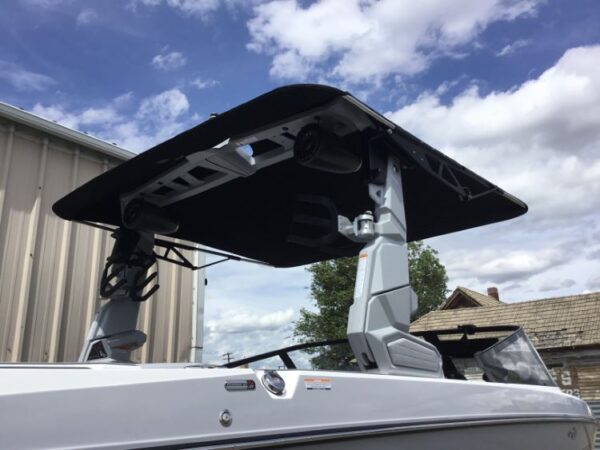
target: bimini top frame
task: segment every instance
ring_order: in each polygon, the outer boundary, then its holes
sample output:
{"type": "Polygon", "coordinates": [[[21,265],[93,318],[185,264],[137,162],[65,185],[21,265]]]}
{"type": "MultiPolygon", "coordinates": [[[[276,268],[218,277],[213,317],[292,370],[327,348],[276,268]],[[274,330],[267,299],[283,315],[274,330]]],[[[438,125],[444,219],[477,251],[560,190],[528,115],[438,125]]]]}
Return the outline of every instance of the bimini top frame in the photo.
{"type": "Polygon", "coordinates": [[[102,294],[111,300],[100,310],[92,326],[81,359],[127,360],[131,351],[144,343],[145,335],[134,328],[140,301],[146,300],[158,287],[151,286],[157,274],[148,274],[158,255],[154,252],[155,234],[167,234],[276,266],[294,266],[360,253],[353,304],[348,319],[348,340],[361,368],[384,373],[433,377],[443,376],[441,357],[434,346],[407,333],[411,315],[418,303],[408,276],[407,242],[507,219],[524,213],[527,206],[407,133],[348,94],[329,87],[304,85],[278,89],[206,122],[162,144],[87,183],[55,204],[54,211],[65,219],[99,222],[118,226],[115,246],[103,275],[102,294]]]}
{"type": "Polygon", "coordinates": [[[140,199],[161,208],[162,212],[180,227],[169,236],[194,242],[280,267],[297,266],[335,257],[356,255],[362,246],[336,234],[336,215],[354,217],[376,206],[364,188],[377,174],[370,169],[370,152],[374,144],[397,157],[400,165],[405,201],[407,240],[413,241],[512,218],[527,212],[526,205],[416,138],[346,93],[330,87],[310,85],[297,85],[280,88],[217,116],[149,150],[88,182],[56,203],[53,210],[63,219],[96,222],[123,227],[123,209],[131,200],[140,199]],[[326,132],[317,137],[333,156],[356,171],[335,172],[319,170],[310,164],[299,164],[293,150],[300,131],[311,123],[326,132]],[[320,216],[306,224],[306,212],[320,216]],[[354,156],[363,164],[352,166],[354,156]]]}

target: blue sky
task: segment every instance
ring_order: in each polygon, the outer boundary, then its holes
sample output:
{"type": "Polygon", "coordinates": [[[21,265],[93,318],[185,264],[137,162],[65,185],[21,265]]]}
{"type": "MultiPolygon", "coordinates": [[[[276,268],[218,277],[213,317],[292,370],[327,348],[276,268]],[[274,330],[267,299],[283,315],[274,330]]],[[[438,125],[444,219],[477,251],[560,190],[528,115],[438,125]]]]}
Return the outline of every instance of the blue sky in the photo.
{"type": "MultiPolygon", "coordinates": [[[[318,1],[230,0],[8,0],[0,8],[0,100],[139,152],[206,119],[211,112],[223,111],[279,85],[298,82],[321,82],[345,88],[407,129],[530,204],[530,214],[510,222],[430,240],[449,272],[451,289],[460,284],[481,291],[492,284],[499,287],[502,300],[517,301],[600,290],[600,5],[596,0],[423,0],[322,0],[318,1]]],[[[301,307],[311,307],[306,287],[310,282],[303,268],[280,272],[233,263],[210,270],[207,306],[207,360],[227,350],[243,356],[290,339],[291,323],[301,307]],[[234,285],[230,280],[235,272],[242,277],[234,285]]]]}

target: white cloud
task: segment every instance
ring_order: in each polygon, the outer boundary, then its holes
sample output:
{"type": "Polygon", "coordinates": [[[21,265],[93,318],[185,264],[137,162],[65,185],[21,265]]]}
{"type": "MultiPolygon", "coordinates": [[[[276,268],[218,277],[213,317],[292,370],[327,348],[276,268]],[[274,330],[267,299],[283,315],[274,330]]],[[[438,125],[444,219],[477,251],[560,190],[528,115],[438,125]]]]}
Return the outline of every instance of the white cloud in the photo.
{"type": "Polygon", "coordinates": [[[206,326],[211,332],[232,333],[236,334],[254,331],[273,331],[290,324],[294,316],[294,309],[287,309],[265,314],[250,313],[246,311],[242,311],[232,312],[218,319],[207,321],[206,326]]]}
{"type": "Polygon", "coordinates": [[[192,125],[191,119],[186,116],[190,106],[186,95],[178,89],[174,88],[153,96],[142,99],[133,118],[112,124],[101,131],[100,137],[117,143],[125,148],[139,151],[146,150],[157,144],[166,140],[192,125]]]}
{"type": "Polygon", "coordinates": [[[293,51],[288,50],[274,55],[273,62],[270,72],[271,75],[277,78],[286,79],[296,79],[303,80],[307,79],[313,69],[311,68],[311,64],[309,64],[304,59],[300,57],[293,51]]]}
{"type": "Polygon", "coordinates": [[[273,55],[271,74],[277,78],[304,79],[310,75],[340,78],[350,82],[377,81],[390,74],[411,75],[422,71],[428,67],[432,60],[444,55],[451,55],[470,42],[491,23],[504,20],[510,20],[535,13],[538,1],[532,0],[459,0],[451,2],[443,0],[431,0],[417,3],[407,0],[382,0],[377,2],[357,0],[320,0],[306,6],[295,0],[265,2],[255,7],[255,16],[247,23],[252,38],[247,48],[260,53],[273,55]],[[331,64],[332,68],[322,69],[331,64]]]}
{"type": "Polygon", "coordinates": [[[97,12],[93,9],[89,8],[86,8],[79,13],[76,19],[77,26],[81,26],[89,24],[97,20],[98,16],[97,12]]]}
{"type": "Polygon", "coordinates": [[[539,289],[541,292],[554,291],[560,289],[564,289],[572,287],[576,285],[575,281],[571,279],[566,279],[562,280],[551,280],[541,284],[539,289]]]}
{"type": "Polygon", "coordinates": [[[176,8],[186,14],[192,14],[203,15],[207,13],[215,10],[219,7],[222,2],[219,0],[167,0],[167,4],[172,7],[176,8]]]}
{"type": "Polygon", "coordinates": [[[277,269],[265,266],[245,263],[228,262],[207,269],[208,284],[205,293],[205,318],[206,330],[203,361],[219,361],[222,354],[231,350],[239,358],[293,344],[293,320],[297,319],[299,308],[308,306],[308,286],[310,281],[308,272],[302,267],[287,269],[277,269]]]}
{"type": "Polygon", "coordinates": [[[175,121],[178,117],[189,109],[189,103],[185,94],[178,89],[174,88],[163,92],[155,96],[147,98],[142,101],[138,111],[138,116],[145,119],[153,121],[158,123],[171,122],[175,121]]]}
{"type": "Polygon", "coordinates": [[[11,62],[0,60],[0,80],[3,80],[9,83],[16,89],[20,91],[42,91],[57,83],[54,79],[46,75],[30,71],[25,69],[19,65],[11,62]]]}
{"type": "Polygon", "coordinates": [[[531,41],[524,39],[520,39],[504,46],[502,49],[496,52],[496,56],[506,56],[511,54],[515,52],[519,49],[523,48],[531,44],[531,41]]]}
{"type": "Polygon", "coordinates": [[[159,54],[153,57],[152,62],[153,66],[158,69],[166,71],[174,70],[182,67],[188,62],[184,55],[180,52],[173,51],[175,52],[163,53],[159,54]]]}
{"type": "Polygon", "coordinates": [[[80,118],[81,123],[85,125],[102,124],[111,124],[122,120],[122,119],[115,109],[115,108],[111,106],[99,108],[89,108],[85,110],[81,113],[80,118]]]}
{"type": "Polygon", "coordinates": [[[129,106],[133,100],[133,95],[129,93],[118,96],[105,106],[88,108],[81,110],[72,110],[60,104],[48,105],[37,104],[32,108],[34,113],[73,129],[85,131],[107,141],[116,143],[124,148],[137,151],[145,150],[177,134],[198,120],[198,116],[191,118],[185,117],[190,105],[186,95],[178,89],[174,88],[141,100],[133,117],[124,113],[120,110],[129,106]]]}
{"type": "Polygon", "coordinates": [[[237,6],[248,4],[252,5],[259,0],[173,0],[130,0],[129,5],[134,9],[141,5],[142,6],[153,7],[164,4],[187,16],[194,17],[199,17],[204,19],[224,5],[230,8],[237,6]]]}
{"type": "Polygon", "coordinates": [[[537,79],[526,82],[512,90],[482,95],[476,87],[469,88],[445,105],[435,93],[424,93],[416,102],[389,114],[390,118],[418,136],[525,200],[537,218],[559,219],[585,216],[600,210],[600,65],[596,64],[600,57],[600,46],[570,49],[554,66],[546,71],[537,79]]]}
{"type": "Polygon", "coordinates": [[[597,275],[592,277],[588,280],[587,287],[590,291],[600,291],[600,275],[597,275]]]}
{"type": "Polygon", "coordinates": [[[516,220],[435,239],[430,244],[440,250],[440,255],[450,272],[450,286],[461,284],[473,287],[487,283],[504,284],[504,289],[518,281],[522,285],[512,291],[515,299],[536,298],[540,291],[556,287],[559,295],[580,292],[586,284],[595,285],[587,280],[599,269],[595,260],[588,259],[597,249],[598,238],[595,234],[600,226],[600,96],[600,46],[570,49],[555,64],[537,78],[505,91],[495,91],[484,94],[475,87],[468,88],[444,103],[442,93],[429,92],[422,95],[414,102],[388,115],[392,120],[461,163],[525,201],[529,206],[529,213],[516,220]],[[572,280],[577,284],[567,284],[563,280],[572,280]]]}
{"type": "Polygon", "coordinates": [[[163,0],[133,0],[129,3],[134,7],[138,5],[149,6],[157,6],[161,4],[163,0]]]}
{"type": "Polygon", "coordinates": [[[569,255],[557,248],[552,248],[537,250],[513,250],[499,254],[496,249],[485,248],[479,251],[458,251],[447,254],[449,261],[447,268],[450,276],[454,278],[462,278],[471,277],[482,283],[504,283],[508,281],[514,282],[520,280],[525,279],[567,262],[569,255]]]}
{"type": "Polygon", "coordinates": [[[46,119],[56,122],[69,128],[75,129],[79,127],[81,121],[78,115],[66,111],[64,107],[60,105],[56,105],[44,106],[38,103],[34,105],[32,112],[46,119]]]}
{"type": "Polygon", "coordinates": [[[79,128],[85,125],[108,125],[123,120],[117,112],[112,106],[108,106],[100,108],[89,108],[77,113],[68,112],[63,105],[56,105],[44,106],[38,103],[34,105],[32,112],[40,116],[53,121],[70,128],[75,129],[79,128]]]}
{"type": "Polygon", "coordinates": [[[39,8],[53,8],[60,5],[64,3],[71,3],[73,0],[20,0],[21,3],[28,6],[39,8]]]}
{"type": "Polygon", "coordinates": [[[210,79],[211,78],[207,79],[201,77],[197,77],[197,78],[190,82],[190,84],[198,89],[205,89],[215,87],[221,84],[218,80],[210,79]]]}
{"type": "Polygon", "coordinates": [[[120,95],[113,99],[111,103],[116,107],[119,108],[129,105],[133,100],[135,96],[132,91],[130,91],[120,95]]]}
{"type": "Polygon", "coordinates": [[[246,311],[238,305],[235,312],[228,311],[214,319],[208,319],[205,323],[205,333],[203,357],[203,362],[222,363],[222,355],[228,352],[233,352],[233,359],[239,359],[293,344],[293,321],[295,314],[293,309],[279,310],[272,312],[259,313],[246,311]]]}

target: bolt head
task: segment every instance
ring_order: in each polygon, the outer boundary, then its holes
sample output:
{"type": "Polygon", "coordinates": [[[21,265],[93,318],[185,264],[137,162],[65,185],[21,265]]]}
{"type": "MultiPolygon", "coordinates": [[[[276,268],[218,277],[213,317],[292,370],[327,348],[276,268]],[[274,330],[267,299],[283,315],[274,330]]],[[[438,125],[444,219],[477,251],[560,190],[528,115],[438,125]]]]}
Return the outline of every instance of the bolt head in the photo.
{"type": "Polygon", "coordinates": [[[219,421],[221,425],[225,427],[229,427],[232,423],[233,419],[231,414],[229,410],[225,409],[225,410],[221,411],[219,415],[219,421]]]}

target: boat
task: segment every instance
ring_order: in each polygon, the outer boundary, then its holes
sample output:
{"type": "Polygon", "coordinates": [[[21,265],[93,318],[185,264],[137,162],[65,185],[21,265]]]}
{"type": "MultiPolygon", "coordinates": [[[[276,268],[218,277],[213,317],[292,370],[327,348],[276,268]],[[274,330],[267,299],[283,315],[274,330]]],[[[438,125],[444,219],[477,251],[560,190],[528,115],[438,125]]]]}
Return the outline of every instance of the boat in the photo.
{"type": "Polygon", "coordinates": [[[100,295],[106,299],[91,325],[78,362],[55,364],[1,364],[0,372],[0,447],[10,449],[194,449],[400,449],[459,450],[471,449],[592,450],[597,426],[586,403],[559,390],[524,331],[514,326],[480,328],[470,325],[416,335],[409,334],[410,317],[419,301],[409,284],[407,254],[408,242],[508,220],[526,213],[526,204],[436,150],[346,92],[319,84],[284,86],[205,121],[97,177],[60,199],[52,209],[61,218],[111,230],[115,245],[101,276],[100,295]],[[277,267],[293,267],[346,256],[358,257],[354,302],[349,313],[347,339],[299,344],[218,366],[190,363],[164,364],[133,364],[130,356],[147,338],[136,326],[139,307],[159,289],[156,262],[162,260],[196,270],[187,253],[205,251],[222,261],[234,260],[277,267]],[[474,358],[481,373],[465,374],[459,361],[474,358]],[[296,356],[303,350],[313,356],[300,360],[296,356]]]}

